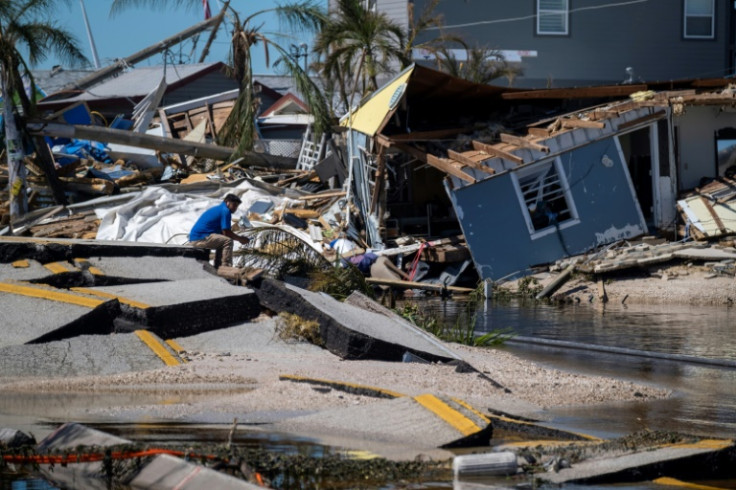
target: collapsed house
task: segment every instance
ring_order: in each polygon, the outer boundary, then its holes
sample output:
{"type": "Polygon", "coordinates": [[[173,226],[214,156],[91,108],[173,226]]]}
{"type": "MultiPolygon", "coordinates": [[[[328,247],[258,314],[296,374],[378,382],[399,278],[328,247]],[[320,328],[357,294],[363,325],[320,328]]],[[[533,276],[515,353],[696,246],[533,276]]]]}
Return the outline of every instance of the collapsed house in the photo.
{"type": "MultiPolygon", "coordinates": [[[[619,241],[657,233],[668,238],[684,237],[685,230],[697,229],[702,220],[678,197],[713,179],[727,180],[734,170],[733,163],[718,163],[718,149],[725,139],[733,138],[736,125],[735,91],[725,79],[680,81],[664,83],[571,89],[525,90],[476,85],[418,66],[409,67],[341,121],[348,129],[348,147],[355,177],[355,197],[365,217],[366,234],[371,245],[382,248],[393,218],[400,215],[387,197],[408,183],[414,189],[414,204],[425,201],[428,227],[442,224],[433,215],[457,220],[480,278],[494,281],[527,273],[533,266],[548,264],[564,257],[582,254],[619,241]],[[418,174],[430,167],[442,176],[426,186],[418,174]],[[418,171],[406,179],[396,178],[408,167],[418,171]],[[444,188],[443,197],[438,194],[439,182],[444,188]]],[[[733,216],[718,216],[709,205],[710,220],[723,222],[733,216]]],[[[722,234],[730,229],[721,224],[722,234]]]]}

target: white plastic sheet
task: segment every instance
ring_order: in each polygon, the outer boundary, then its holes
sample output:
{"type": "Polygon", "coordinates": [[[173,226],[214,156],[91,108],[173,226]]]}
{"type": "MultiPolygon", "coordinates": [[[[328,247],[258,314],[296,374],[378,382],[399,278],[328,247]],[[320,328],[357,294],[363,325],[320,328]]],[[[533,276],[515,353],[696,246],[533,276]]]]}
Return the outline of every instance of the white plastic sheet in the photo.
{"type": "Polygon", "coordinates": [[[179,194],[172,193],[161,187],[148,187],[138,196],[122,205],[96,209],[96,216],[102,220],[96,236],[97,240],[115,240],[136,242],[182,244],[187,243],[189,232],[200,215],[207,209],[220,203],[226,194],[231,193],[238,195],[243,202],[232,218],[239,221],[254,202],[267,200],[273,202],[273,209],[288,206],[296,202],[288,198],[273,195],[252,185],[247,181],[243,181],[236,187],[222,188],[213,195],[179,194]]]}

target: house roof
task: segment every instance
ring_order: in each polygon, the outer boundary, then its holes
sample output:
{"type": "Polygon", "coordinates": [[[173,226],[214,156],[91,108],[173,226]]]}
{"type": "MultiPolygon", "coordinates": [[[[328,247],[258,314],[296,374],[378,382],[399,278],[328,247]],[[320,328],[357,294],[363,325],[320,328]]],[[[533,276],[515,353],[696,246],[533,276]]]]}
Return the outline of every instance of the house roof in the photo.
{"type": "Polygon", "coordinates": [[[50,70],[32,70],[32,75],[37,86],[47,95],[55,93],[74,82],[94,72],[94,70],[75,70],[67,69],[57,66],[50,70]]]}
{"type": "Polygon", "coordinates": [[[42,100],[39,105],[62,100],[66,103],[81,101],[87,102],[108,99],[131,98],[139,98],[145,96],[157,87],[165,72],[166,82],[170,90],[210,73],[224,69],[225,65],[221,62],[211,63],[157,66],[147,67],[139,67],[125,72],[116,77],[108,79],[85,90],[60,92],[50,95],[42,100]]]}
{"type": "Polygon", "coordinates": [[[309,107],[300,99],[295,95],[291,93],[287,93],[268,108],[261,113],[260,117],[265,117],[273,115],[296,114],[305,113],[309,112],[309,107]]]}
{"type": "Polygon", "coordinates": [[[419,65],[412,65],[405,70],[361,104],[360,108],[354,111],[352,117],[344,116],[340,123],[372,136],[382,130],[403,99],[412,100],[421,100],[425,110],[441,111],[451,108],[456,112],[464,112],[473,113],[500,99],[501,94],[508,92],[518,92],[520,89],[475,83],[419,65]]]}

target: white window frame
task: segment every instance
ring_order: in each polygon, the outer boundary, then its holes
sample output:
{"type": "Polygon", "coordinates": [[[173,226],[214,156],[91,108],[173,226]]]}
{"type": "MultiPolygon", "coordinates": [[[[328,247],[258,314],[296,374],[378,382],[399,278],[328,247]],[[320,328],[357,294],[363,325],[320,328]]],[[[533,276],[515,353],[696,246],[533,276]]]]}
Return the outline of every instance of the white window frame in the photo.
{"type": "Polygon", "coordinates": [[[377,12],[377,0],[361,0],[361,3],[364,9],[368,11],[377,12]]]}
{"type": "Polygon", "coordinates": [[[715,39],[715,0],[710,0],[711,6],[711,11],[710,15],[701,15],[688,14],[688,8],[689,0],[683,0],[683,37],[686,39],[715,39]],[[711,21],[710,35],[692,35],[688,34],[688,19],[694,17],[706,18],[709,17],[711,21]]]}
{"type": "Polygon", "coordinates": [[[563,168],[560,158],[557,157],[553,159],[525,166],[511,172],[511,176],[522,212],[526,222],[531,239],[535,240],[553,233],[556,233],[558,228],[563,229],[580,224],[579,216],[576,209],[563,168]],[[563,195],[570,216],[556,225],[550,225],[544,228],[535,229],[530,210],[531,200],[525,198],[520,181],[529,176],[535,174],[546,174],[550,167],[554,167],[558,181],[557,182],[563,195]]]}
{"type": "Polygon", "coordinates": [[[562,9],[541,9],[541,0],[536,0],[536,34],[546,36],[556,36],[554,35],[564,36],[569,34],[569,0],[561,0],[564,5],[562,9]],[[564,31],[543,31],[541,27],[541,20],[543,15],[561,15],[564,22],[564,31]]]}

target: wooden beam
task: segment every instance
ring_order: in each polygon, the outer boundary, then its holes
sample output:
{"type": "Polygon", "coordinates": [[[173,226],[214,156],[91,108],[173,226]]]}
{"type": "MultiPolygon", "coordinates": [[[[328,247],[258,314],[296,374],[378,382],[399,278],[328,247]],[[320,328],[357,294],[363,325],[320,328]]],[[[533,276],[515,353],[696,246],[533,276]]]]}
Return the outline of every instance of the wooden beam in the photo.
{"type": "Polygon", "coordinates": [[[370,284],[377,284],[410,289],[420,289],[439,292],[445,290],[453,292],[470,294],[475,289],[455,286],[445,286],[441,284],[426,283],[418,282],[375,278],[369,277],[365,281],[370,284]]]}
{"type": "Polygon", "coordinates": [[[471,183],[475,183],[476,179],[464,172],[451,160],[437,157],[431,154],[427,154],[427,163],[432,166],[451,175],[471,183]]]}
{"type": "Polygon", "coordinates": [[[474,149],[480,151],[487,153],[492,156],[506,159],[520,165],[524,163],[522,158],[507,152],[497,149],[490,145],[474,140],[473,139],[472,144],[474,149]]]}
{"type": "Polygon", "coordinates": [[[567,129],[578,128],[585,128],[602,129],[606,127],[604,122],[584,120],[578,119],[562,119],[562,127],[567,129]]]}
{"type": "Polygon", "coordinates": [[[549,138],[551,133],[549,129],[545,128],[533,127],[531,127],[527,129],[527,130],[530,135],[534,137],[541,138],[549,138]]]}
{"type": "Polygon", "coordinates": [[[549,147],[533,142],[521,137],[504,133],[500,133],[500,138],[502,142],[515,145],[524,148],[540,151],[545,153],[549,153],[550,151],[549,147]]]}
{"type": "Polygon", "coordinates": [[[487,173],[492,175],[495,174],[495,170],[491,168],[473,160],[469,158],[463,154],[452,150],[448,150],[448,156],[459,163],[487,173]]]}
{"type": "Polygon", "coordinates": [[[506,100],[535,99],[558,99],[581,98],[614,97],[624,97],[636,92],[647,90],[648,86],[645,84],[637,84],[633,85],[624,85],[574,88],[544,89],[534,90],[519,92],[505,92],[500,96],[506,100]]]}

